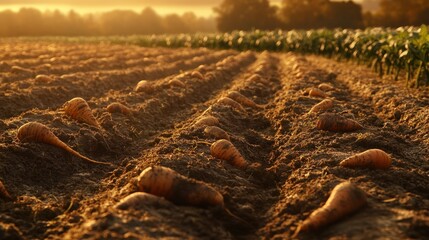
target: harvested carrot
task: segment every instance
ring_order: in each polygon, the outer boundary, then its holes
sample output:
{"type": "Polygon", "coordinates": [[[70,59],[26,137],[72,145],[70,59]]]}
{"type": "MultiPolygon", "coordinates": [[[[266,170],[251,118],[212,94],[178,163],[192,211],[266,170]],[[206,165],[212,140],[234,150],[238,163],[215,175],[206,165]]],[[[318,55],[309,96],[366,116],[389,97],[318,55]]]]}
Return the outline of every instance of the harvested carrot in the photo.
{"type": "Polygon", "coordinates": [[[230,141],[230,137],[229,137],[228,133],[219,127],[215,126],[207,126],[204,130],[205,134],[212,136],[217,139],[225,139],[229,141],[230,141]]]}
{"type": "Polygon", "coordinates": [[[245,81],[247,81],[255,83],[261,83],[265,85],[268,85],[269,83],[269,81],[265,79],[259,74],[256,73],[252,75],[245,81]]]}
{"type": "Polygon", "coordinates": [[[196,71],[203,72],[207,71],[208,70],[208,66],[204,64],[199,65],[196,69],[196,71]]]}
{"type": "Polygon", "coordinates": [[[180,80],[176,79],[173,79],[169,81],[168,84],[169,86],[173,86],[181,88],[185,88],[186,85],[180,80]]]}
{"type": "Polygon", "coordinates": [[[323,91],[330,91],[335,89],[333,86],[327,83],[322,83],[318,85],[318,88],[323,91]]]}
{"type": "Polygon", "coordinates": [[[106,108],[107,111],[111,113],[120,113],[124,115],[131,115],[133,111],[129,108],[126,106],[120,103],[116,102],[109,104],[106,108]]]}
{"type": "Polygon", "coordinates": [[[333,101],[330,99],[325,99],[315,105],[310,109],[308,113],[315,113],[325,111],[333,107],[333,101]]]}
{"type": "Polygon", "coordinates": [[[12,66],[11,71],[13,73],[18,73],[16,74],[23,73],[28,74],[33,73],[33,71],[29,69],[18,66],[12,66]]]}
{"type": "Polygon", "coordinates": [[[222,97],[216,102],[221,105],[226,105],[231,107],[237,110],[242,112],[246,112],[246,111],[241,104],[232,99],[228,97],[222,97]]]}
{"type": "Polygon", "coordinates": [[[205,116],[203,117],[202,117],[198,120],[197,121],[194,125],[194,127],[207,126],[212,126],[217,125],[219,124],[219,120],[215,117],[211,116],[205,116]]]}
{"type": "Polygon", "coordinates": [[[154,87],[152,83],[148,81],[144,80],[142,80],[138,82],[135,88],[135,91],[138,92],[143,92],[150,93],[154,91],[154,87]]]}
{"type": "Polygon", "coordinates": [[[63,106],[64,112],[72,118],[80,122],[86,123],[90,125],[94,126],[98,128],[102,128],[101,127],[93,115],[91,110],[88,104],[83,98],[77,97],[66,102],[63,106]]]}
{"type": "Polygon", "coordinates": [[[230,91],[229,93],[228,91],[227,97],[230,98],[243,105],[254,108],[262,108],[261,106],[255,103],[255,102],[236,91],[230,91]]]}
{"type": "Polygon", "coordinates": [[[203,75],[198,71],[196,71],[198,70],[194,71],[191,73],[191,77],[193,78],[204,79],[203,75]]]}
{"type": "Polygon", "coordinates": [[[203,206],[219,206],[224,207],[224,200],[222,195],[216,190],[214,188],[203,182],[188,178],[180,174],[169,168],[160,166],[151,166],[142,171],[137,180],[138,182],[138,187],[140,191],[152,194],[161,197],[163,197],[172,202],[180,205],[203,206]]]}
{"type": "Polygon", "coordinates": [[[47,83],[52,81],[53,79],[50,77],[46,75],[40,74],[41,75],[37,75],[35,78],[35,82],[43,83],[47,83]]]}
{"type": "Polygon", "coordinates": [[[378,149],[370,149],[368,150],[363,152],[352,156],[345,159],[340,162],[340,166],[351,168],[365,168],[382,169],[386,169],[390,167],[391,163],[391,158],[387,153],[382,150],[378,149]]]}
{"type": "Polygon", "coordinates": [[[74,155],[87,161],[92,163],[110,165],[110,163],[100,162],[91,159],[82,155],[71,148],[66,144],[59,139],[48,127],[40,123],[36,122],[30,122],[23,125],[18,129],[17,136],[18,140],[22,142],[39,142],[49,144],[55,146],[64,150],[74,155]]]}
{"type": "Polygon", "coordinates": [[[6,188],[2,182],[1,180],[0,183],[0,198],[4,199],[5,200],[9,201],[13,199],[11,195],[8,192],[6,188]]]}
{"type": "Polygon", "coordinates": [[[215,157],[226,161],[232,165],[239,168],[245,168],[249,165],[248,163],[230,141],[223,139],[222,139],[213,143],[210,148],[211,154],[211,155],[215,157]]]}
{"type": "Polygon", "coordinates": [[[124,210],[132,208],[136,209],[149,205],[165,205],[169,204],[166,200],[160,197],[153,195],[149,193],[141,192],[135,192],[120,200],[120,202],[115,205],[114,208],[124,210]]]}
{"type": "Polygon", "coordinates": [[[324,92],[321,90],[317,88],[311,88],[308,93],[309,96],[314,97],[318,97],[325,98],[329,96],[324,92]]]}
{"type": "Polygon", "coordinates": [[[320,115],[315,127],[321,130],[325,130],[335,132],[349,132],[361,129],[364,128],[359,123],[351,119],[348,119],[343,117],[336,114],[329,113],[325,113],[325,114],[320,115]]]}
{"type": "Polygon", "coordinates": [[[355,212],[361,208],[366,205],[367,201],[366,199],[366,195],[363,191],[353,184],[349,182],[344,182],[337,185],[333,190],[325,204],[321,207],[312,212],[308,218],[298,227],[294,234],[293,238],[297,236],[300,232],[307,231],[312,231],[321,229],[321,228],[341,219],[342,218],[355,212]]]}

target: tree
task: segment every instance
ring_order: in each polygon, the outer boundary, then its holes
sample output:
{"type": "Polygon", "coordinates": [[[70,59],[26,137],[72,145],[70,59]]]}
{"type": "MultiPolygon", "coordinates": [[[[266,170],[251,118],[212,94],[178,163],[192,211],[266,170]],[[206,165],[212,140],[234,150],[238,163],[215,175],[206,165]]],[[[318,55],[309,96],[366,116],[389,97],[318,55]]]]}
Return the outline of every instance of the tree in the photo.
{"type": "Polygon", "coordinates": [[[429,24],[429,1],[425,0],[381,0],[380,5],[378,9],[374,14],[366,13],[366,17],[365,21],[371,26],[397,27],[407,25],[419,26],[423,24],[429,24]]]}
{"type": "Polygon", "coordinates": [[[18,12],[15,19],[17,24],[16,30],[18,35],[29,35],[33,36],[42,35],[43,32],[45,27],[44,24],[42,13],[38,10],[31,8],[21,8],[18,12]]]}
{"type": "Polygon", "coordinates": [[[324,26],[323,8],[328,4],[329,0],[282,0],[281,16],[287,29],[303,29],[320,28],[324,26]]]}
{"type": "Polygon", "coordinates": [[[281,9],[281,15],[287,29],[304,29],[327,28],[359,28],[363,27],[363,23],[362,10],[361,6],[351,1],[341,2],[326,0],[283,0],[283,6],[281,9]]]}
{"type": "Polygon", "coordinates": [[[101,26],[103,34],[112,35],[123,35],[134,34],[138,33],[141,28],[138,23],[138,14],[132,11],[128,10],[113,10],[113,11],[102,14],[100,21],[101,21],[101,26]]]}
{"type": "Polygon", "coordinates": [[[190,30],[189,29],[188,27],[182,19],[181,17],[180,17],[176,14],[169,14],[164,17],[164,26],[166,33],[173,34],[186,33],[190,30]]]}
{"type": "Polygon", "coordinates": [[[7,10],[0,12],[0,22],[3,23],[8,23],[6,24],[0,24],[0,35],[1,37],[10,36],[16,36],[17,34],[15,31],[16,28],[15,13],[10,10],[7,10]]]}
{"type": "Polygon", "coordinates": [[[218,30],[222,31],[243,30],[260,29],[264,30],[273,29],[279,27],[279,22],[277,18],[277,8],[270,6],[269,1],[267,0],[224,0],[219,7],[214,8],[214,10],[217,15],[216,19],[218,30]]]}
{"type": "Polygon", "coordinates": [[[140,22],[143,35],[144,34],[160,34],[164,32],[164,28],[162,24],[162,19],[152,8],[148,7],[146,7],[140,14],[140,22]]]}
{"type": "Polygon", "coordinates": [[[351,1],[346,2],[329,2],[326,4],[324,4],[323,19],[324,17],[324,27],[331,28],[363,28],[363,22],[362,7],[359,5],[351,1]]]}

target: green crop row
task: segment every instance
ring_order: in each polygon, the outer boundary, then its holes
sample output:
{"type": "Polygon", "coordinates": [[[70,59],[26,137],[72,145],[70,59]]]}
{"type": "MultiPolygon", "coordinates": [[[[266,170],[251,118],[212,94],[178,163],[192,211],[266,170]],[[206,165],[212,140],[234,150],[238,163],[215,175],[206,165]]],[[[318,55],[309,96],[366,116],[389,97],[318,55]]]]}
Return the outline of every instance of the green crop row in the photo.
{"type": "Polygon", "coordinates": [[[366,63],[377,71],[380,76],[387,74],[392,75],[397,80],[401,72],[406,73],[407,84],[413,79],[412,85],[418,87],[424,84],[429,86],[429,36],[427,27],[423,26],[419,28],[409,28],[387,29],[375,28],[364,30],[321,30],[299,31],[270,31],[236,32],[220,34],[204,34],[164,36],[137,36],[129,40],[136,44],[143,46],[184,47],[203,47],[219,49],[236,49],[242,51],[249,50],[291,51],[305,53],[316,54],[343,59],[351,59],[362,63],[366,63]]]}

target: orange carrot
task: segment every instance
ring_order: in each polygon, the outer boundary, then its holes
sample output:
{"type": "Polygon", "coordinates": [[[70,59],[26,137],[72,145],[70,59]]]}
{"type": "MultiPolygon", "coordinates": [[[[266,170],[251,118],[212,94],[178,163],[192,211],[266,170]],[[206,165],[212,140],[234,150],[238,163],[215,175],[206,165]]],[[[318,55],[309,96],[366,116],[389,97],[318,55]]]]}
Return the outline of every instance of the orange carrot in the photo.
{"type": "Polygon", "coordinates": [[[333,107],[333,101],[330,99],[325,99],[323,100],[312,107],[308,113],[315,113],[325,111],[328,109],[333,107]]]}
{"type": "Polygon", "coordinates": [[[169,168],[160,166],[151,166],[142,171],[137,180],[139,191],[149,193],[161,197],[163,197],[172,202],[180,205],[203,206],[219,206],[224,207],[224,200],[222,195],[216,190],[214,188],[203,182],[188,178],[180,174],[169,168]]]}
{"type": "Polygon", "coordinates": [[[1,180],[0,182],[0,198],[1,198],[7,201],[13,200],[12,196],[9,194],[6,188],[2,182],[1,180]]]}
{"type": "Polygon", "coordinates": [[[203,117],[202,117],[198,120],[197,121],[194,125],[195,127],[206,126],[212,126],[217,125],[219,124],[219,120],[215,117],[211,116],[205,116],[203,117]]]}
{"type": "Polygon", "coordinates": [[[120,113],[124,115],[131,115],[133,111],[129,108],[126,106],[120,103],[116,102],[109,104],[106,108],[107,111],[111,113],[120,113]]]}
{"type": "Polygon", "coordinates": [[[91,110],[88,104],[83,98],[77,97],[66,102],[63,106],[64,112],[72,118],[80,122],[86,123],[101,129],[101,127],[93,115],[91,110]]]}
{"type": "Polygon", "coordinates": [[[222,139],[213,143],[210,148],[211,154],[211,155],[215,157],[226,161],[232,165],[238,168],[245,168],[249,165],[247,161],[246,161],[235,147],[230,141],[223,139],[222,139]]]}
{"type": "Polygon", "coordinates": [[[322,83],[318,85],[318,88],[323,91],[330,91],[335,89],[333,86],[327,83],[322,83]]]}
{"type": "Polygon", "coordinates": [[[204,79],[203,75],[198,71],[196,70],[191,73],[191,77],[199,79],[204,79]]]}
{"type": "Polygon", "coordinates": [[[18,66],[12,66],[11,71],[13,73],[18,73],[16,74],[22,73],[29,74],[33,73],[33,71],[29,69],[18,66]]]}
{"type": "Polygon", "coordinates": [[[386,169],[390,167],[391,163],[391,159],[389,155],[385,152],[379,149],[370,149],[368,150],[363,152],[352,156],[343,160],[340,162],[340,166],[351,168],[365,168],[382,169],[386,169]]]}
{"type": "Polygon", "coordinates": [[[120,200],[120,202],[115,205],[114,208],[124,210],[132,208],[137,209],[149,205],[168,205],[169,203],[163,198],[153,195],[149,193],[139,192],[135,192],[120,200]]]}
{"type": "Polygon", "coordinates": [[[93,163],[109,165],[111,163],[99,162],[91,159],[84,156],[72,149],[66,144],[59,139],[48,127],[40,123],[36,122],[30,122],[23,125],[18,129],[17,136],[18,140],[22,142],[39,142],[49,144],[55,146],[64,150],[72,154],[89,162],[93,163]]]}
{"type": "Polygon", "coordinates": [[[325,114],[320,115],[318,120],[316,124],[316,128],[321,130],[325,130],[335,132],[349,132],[361,129],[364,128],[359,123],[351,119],[348,119],[343,117],[336,114],[329,113],[325,113],[325,114]]]}
{"type": "Polygon", "coordinates": [[[317,88],[311,88],[309,91],[309,96],[314,97],[318,97],[325,98],[329,96],[324,92],[317,88]]]}
{"type": "Polygon", "coordinates": [[[230,139],[230,138],[227,132],[226,132],[222,129],[216,126],[207,126],[204,130],[205,134],[212,136],[217,139],[225,139],[229,141],[230,139]]]}
{"type": "Polygon", "coordinates": [[[154,91],[154,87],[152,83],[148,81],[144,80],[140,80],[142,81],[138,82],[137,86],[135,87],[135,91],[138,92],[143,92],[150,93],[154,91]]]}
{"type": "Polygon", "coordinates": [[[168,83],[169,86],[173,86],[181,88],[185,88],[186,86],[181,80],[175,79],[171,79],[168,83]]]}
{"type": "Polygon", "coordinates": [[[46,83],[53,81],[54,80],[50,77],[46,75],[40,74],[42,75],[37,75],[35,78],[35,82],[46,83]]]}
{"type": "Polygon", "coordinates": [[[324,205],[313,212],[311,214],[297,229],[294,234],[293,239],[301,232],[306,231],[311,231],[318,230],[355,212],[361,208],[366,205],[366,194],[360,189],[353,184],[349,182],[344,182],[337,185],[332,191],[328,199],[324,205]]]}
{"type": "Polygon", "coordinates": [[[256,73],[252,75],[245,81],[247,81],[255,83],[261,83],[265,85],[268,85],[269,83],[269,81],[263,78],[258,74],[256,73]]]}
{"type": "Polygon", "coordinates": [[[231,107],[237,110],[242,112],[246,112],[246,111],[242,106],[241,104],[232,99],[228,97],[222,97],[216,102],[221,105],[226,105],[231,107]]]}
{"type": "Polygon", "coordinates": [[[262,108],[261,106],[255,103],[255,102],[236,91],[230,91],[229,93],[228,91],[227,97],[230,98],[243,105],[254,108],[262,108]]]}

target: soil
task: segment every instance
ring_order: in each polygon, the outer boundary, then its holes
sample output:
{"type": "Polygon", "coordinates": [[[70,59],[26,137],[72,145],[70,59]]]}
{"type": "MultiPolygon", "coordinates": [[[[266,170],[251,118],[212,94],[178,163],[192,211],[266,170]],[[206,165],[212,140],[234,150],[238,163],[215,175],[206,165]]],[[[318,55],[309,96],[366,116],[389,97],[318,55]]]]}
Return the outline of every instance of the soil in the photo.
{"type": "Polygon", "coordinates": [[[13,198],[0,200],[0,239],[291,239],[299,224],[325,203],[334,187],[341,182],[350,181],[366,193],[368,205],[322,229],[300,233],[296,239],[423,239],[429,237],[429,90],[404,88],[404,81],[396,82],[389,78],[381,79],[365,66],[309,55],[263,52],[238,52],[231,50],[144,48],[135,46],[95,44],[28,43],[3,40],[0,46],[0,180],[13,198]],[[114,207],[120,200],[137,190],[137,177],[144,169],[155,165],[166,166],[187,177],[207,183],[223,195],[226,207],[203,207],[175,204],[169,201],[150,201],[126,208],[114,207]],[[329,83],[335,88],[326,92],[334,102],[334,107],[325,111],[358,121],[364,128],[351,132],[333,132],[316,129],[317,114],[307,114],[311,107],[323,99],[306,95],[310,87],[316,87],[321,83],[329,83]],[[231,141],[245,159],[255,167],[241,169],[210,155],[210,144],[217,140],[204,134],[204,126],[196,126],[195,122],[202,117],[211,115],[219,120],[218,126],[229,134],[231,141]],[[31,142],[20,142],[16,137],[19,126],[32,121],[43,123],[61,140],[80,153],[97,161],[108,162],[113,166],[91,164],[53,145],[31,142]],[[392,157],[392,166],[387,169],[350,169],[339,166],[340,161],[352,155],[373,148],[382,149],[392,157]],[[82,97],[87,101],[101,128],[77,121],[66,115],[62,109],[63,103],[75,97],[82,97]],[[234,89],[263,107],[257,108],[244,106],[245,112],[216,102],[234,89]],[[107,112],[106,106],[117,101],[132,109],[132,115],[107,112]],[[134,90],[140,80],[147,80],[151,87],[142,91],[134,90]],[[51,78],[43,81],[34,78],[41,73],[51,78]],[[179,79],[183,85],[170,81],[179,79]]]}

